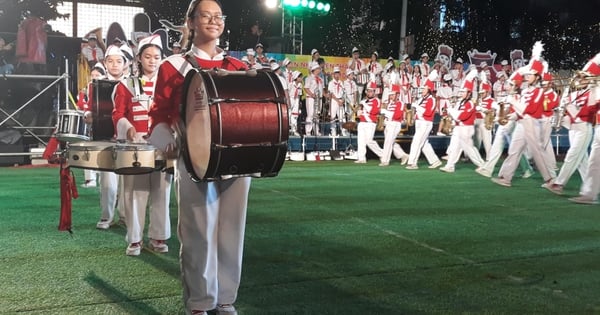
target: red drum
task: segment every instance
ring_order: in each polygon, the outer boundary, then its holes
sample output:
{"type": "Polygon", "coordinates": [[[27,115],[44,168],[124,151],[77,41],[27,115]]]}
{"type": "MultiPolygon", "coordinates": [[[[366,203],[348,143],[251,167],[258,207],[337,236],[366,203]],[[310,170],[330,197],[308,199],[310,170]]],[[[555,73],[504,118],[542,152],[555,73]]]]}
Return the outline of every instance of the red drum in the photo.
{"type": "Polygon", "coordinates": [[[92,83],[91,103],[92,119],[92,128],[91,132],[92,140],[99,141],[113,140],[115,132],[112,117],[113,105],[112,96],[115,86],[119,83],[118,81],[104,80],[94,80],[92,83]]]}
{"type": "Polygon", "coordinates": [[[284,90],[276,74],[266,71],[234,71],[218,70],[214,71],[192,70],[187,75],[184,82],[184,100],[181,112],[181,120],[184,125],[182,129],[182,157],[193,181],[208,181],[247,176],[258,177],[272,177],[277,175],[283,165],[286,156],[289,127],[288,112],[284,90]]]}

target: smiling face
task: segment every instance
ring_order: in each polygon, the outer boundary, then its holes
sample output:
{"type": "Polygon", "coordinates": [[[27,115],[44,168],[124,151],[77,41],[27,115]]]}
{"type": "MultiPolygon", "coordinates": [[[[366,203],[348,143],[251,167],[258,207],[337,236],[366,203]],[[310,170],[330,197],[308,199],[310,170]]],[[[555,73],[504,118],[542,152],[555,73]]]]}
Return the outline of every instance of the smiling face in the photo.
{"type": "Polygon", "coordinates": [[[224,29],[224,20],[220,17],[223,17],[221,8],[217,2],[210,0],[201,0],[196,2],[197,4],[193,11],[188,14],[188,18],[187,25],[189,29],[194,31],[194,43],[198,44],[218,40],[224,29]]]}

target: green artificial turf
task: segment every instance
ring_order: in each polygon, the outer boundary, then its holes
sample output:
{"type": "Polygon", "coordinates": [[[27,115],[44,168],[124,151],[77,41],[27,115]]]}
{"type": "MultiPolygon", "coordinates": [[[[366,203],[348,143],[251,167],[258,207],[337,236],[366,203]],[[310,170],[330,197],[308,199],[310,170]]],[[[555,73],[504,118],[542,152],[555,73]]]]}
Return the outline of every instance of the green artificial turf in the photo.
{"type": "MultiPolygon", "coordinates": [[[[410,171],[396,163],[386,167],[377,167],[378,161],[372,160],[364,166],[347,161],[287,162],[277,178],[253,179],[249,204],[242,281],[237,304],[240,315],[267,314],[600,314],[600,207],[579,205],[568,202],[565,197],[577,194],[580,180],[576,172],[565,189],[566,196],[557,196],[541,188],[539,175],[528,179],[515,178],[512,188],[501,187],[474,173],[472,164],[458,164],[456,173],[448,174],[422,166],[420,170],[410,171]]],[[[57,231],[60,205],[57,168],[0,168],[0,314],[183,314],[179,279],[178,242],[175,235],[169,240],[170,252],[164,256],[145,250],[140,257],[126,257],[125,229],[117,225],[105,232],[94,229],[100,214],[98,188],[79,188],[80,197],[73,201],[73,234],[57,231]]],[[[174,231],[178,219],[174,196],[171,217],[174,231]]],[[[74,169],[80,183],[83,171],[74,169]]]]}

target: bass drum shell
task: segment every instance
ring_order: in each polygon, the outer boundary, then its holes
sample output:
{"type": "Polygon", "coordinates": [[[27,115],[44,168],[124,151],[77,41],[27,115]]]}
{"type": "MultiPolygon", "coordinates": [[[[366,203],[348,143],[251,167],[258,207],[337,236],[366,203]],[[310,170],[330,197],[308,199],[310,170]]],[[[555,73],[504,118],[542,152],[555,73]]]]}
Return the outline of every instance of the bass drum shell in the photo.
{"type": "Polygon", "coordinates": [[[277,176],[285,160],[289,132],[288,109],[283,88],[277,76],[269,71],[259,71],[255,76],[240,74],[217,75],[216,73],[192,69],[184,80],[184,100],[181,115],[185,133],[182,154],[188,171],[195,181],[210,181],[242,176],[265,177],[277,176]]]}

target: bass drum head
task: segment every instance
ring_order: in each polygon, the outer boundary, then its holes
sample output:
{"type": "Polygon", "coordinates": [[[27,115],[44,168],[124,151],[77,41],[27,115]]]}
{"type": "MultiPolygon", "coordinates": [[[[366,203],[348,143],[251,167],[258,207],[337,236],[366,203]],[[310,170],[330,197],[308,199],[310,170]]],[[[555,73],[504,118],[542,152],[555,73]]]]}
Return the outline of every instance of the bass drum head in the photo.
{"type": "Polygon", "coordinates": [[[194,175],[199,178],[204,178],[207,172],[211,151],[211,127],[210,112],[205,82],[197,69],[193,69],[188,72],[184,81],[184,107],[182,110],[182,120],[185,124],[185,132],[184,139],[187,143],[183,147],[183,157],[189,171],[193,169],[194,175]]]}

